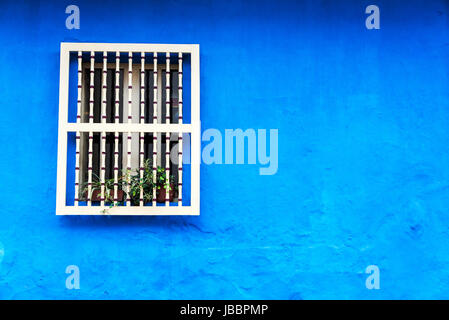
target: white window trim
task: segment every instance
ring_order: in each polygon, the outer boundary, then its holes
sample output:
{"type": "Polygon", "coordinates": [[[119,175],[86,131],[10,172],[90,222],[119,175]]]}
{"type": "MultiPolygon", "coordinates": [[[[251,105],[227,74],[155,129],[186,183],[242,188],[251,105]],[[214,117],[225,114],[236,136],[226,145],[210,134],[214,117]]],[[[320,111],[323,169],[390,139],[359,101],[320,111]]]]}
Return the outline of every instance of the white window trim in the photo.
{"type": "Polygon", "coordinates": [[[200,215],[200,89],[199,44],[128,44],[122,43],[118,44],[108,43],[61,43],[60,54],[59,120],[58,131],[58,147],[57,170],[56,215],[103,215],[106,208],[108,215],[200,215]],[[66,206],[67,174],[67,149],[68,133],[77,131],[94,132],[150,132],[190,133],[191,157],[191,187],[191,206],[118,206],[110,208],[106,206],[66,206]],[[180,124],[100,123],[68,123],[68,93],[70,53],[79,51],[90,52],[142,52],[158,52],[162,53],[169,52],[175,53],[180,52],[190,54],[191,58],[191,124],[180,124]]]}

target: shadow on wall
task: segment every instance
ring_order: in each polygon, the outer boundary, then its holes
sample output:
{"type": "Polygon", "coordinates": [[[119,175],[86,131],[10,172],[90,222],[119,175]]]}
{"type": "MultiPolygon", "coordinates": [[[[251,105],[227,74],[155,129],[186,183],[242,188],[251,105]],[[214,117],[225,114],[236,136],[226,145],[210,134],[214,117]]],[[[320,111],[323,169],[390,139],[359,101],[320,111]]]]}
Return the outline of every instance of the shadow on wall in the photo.
{"type": "Polygon", "coordinates": [[[66,227],[93,228],[97,229],[104,227],[109,229],[112,227],[116,227],[121,228],[125,226],[128,227],[135,227],[140,229],[143,227],[151,227],[167,229],[168,228],[171,230],[175,229],[179,231],[184,231],[189,232],[189,230],[194,229],[202,233],[208,233],[213,234],[214,232],[204,230],[198,225],[201,225],[201,216],[119,216],[106,215],[102,216],[60,216],[61,225],[66,227]]]}

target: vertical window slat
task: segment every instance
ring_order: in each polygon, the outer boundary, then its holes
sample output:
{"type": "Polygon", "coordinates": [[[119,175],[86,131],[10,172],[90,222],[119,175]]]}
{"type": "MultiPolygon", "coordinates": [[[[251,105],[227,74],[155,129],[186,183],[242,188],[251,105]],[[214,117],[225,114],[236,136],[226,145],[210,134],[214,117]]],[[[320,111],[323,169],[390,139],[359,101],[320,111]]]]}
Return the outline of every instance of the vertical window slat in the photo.
{"type": "MultiPolygon", "coordinates": [[[[77,206],[79,205],[80,191],[79,193],[80,179],[80,132],[76,130],[76,150],[75,181],[75,194],[74,205],[77,206]]],[[[81,116],[82,94],[82,51],[78,51],[78,73],[77,96],[77,118],[76,122],[81,124],[81,116]]]]}
{"type": "MultiPolygon", "coordinates": [[[[132,69],[132,60],[133,56],[132,52],[129,52],[128,61],[128,123],[132,123],[132,69]]],[[[127,166],[128,174],[130,173],[131,167],[131,142],[132,136],[131,132],[128,132],[127,139],[127,166]]],[[[130,184],[128,183],[127,191],[129,195],[130,193],[130,184]]],[[[131,205],[131,202],[128,203],[131,205]]]]}
{"type": "MultiPolygon", "coordinates": [[[[165,204],[169,206],[170,190],[170,133],[166,131],[166,169],[165,167],[166,173],[166,189],[165,191],[166,195],[165,204]]],[[[170,99],[171,101],[170,92],[170,53],[166,51],[166,109],[166,123],[169,124],[170,122],[170,99]]]]}
{"type": "MultiPolygon", "coordinates": [[[[93,165],[92,161],[93,149],[93,132],[89,130],[88,135],[88,193],[87,198],[89,207],[92,203],[92,169],[93,165]]],[[[93,123],[94,101],[94,62],[95,64],[94,58],[95,52],[91,50],[90,55],[90,76],[89,99],[89,123],[91,124],[93,123]]]]}
{"type": "MultiPolygon", "coordinates": [[[[140,108],[140,123],[144,123],[145,117],[145,52],[141,52],[141,72],[140,95],[141,99],[140,108]]],[[[142,182],[144,171],[144,134],[140,132],[139,137],[140,144],[139,157],[139,167],[140,179],[142,182]]],[[[143,189],[141,185],[140,190],[140,195],[139,206],[143,206],[143,189]]]]}
{"type": "MultiPolygon", "coordinates": [[[[183,53],[179,52],[178,57],[178,107],[179,121],[178,119],[179,124],[183,124],[183,118],[182,114],[183,110],[183,88],[182,84],[183,74],[183,59],[182,54],[183,53]]],[[[182,152],[183,148],[182,139],[182,132],[178,134],[178,152],[179,158],[178,164],[178,206],[182,206],[182,172],[179,168],[182,168],[183,158],[182,152]]]]}
{"type": "MultiPolygon", "coordinates": [[[[157,112],[158,108],[157,101],[157,76],[158,72],[157,65],[157,52],[154,52],[153,55],[153,113],[154,111],[153,118],[153,123],[157,123],[157,112]]],[[[157,133],[153,131],[153,155],[152,159],[153,179],[153,206],[156,206],[156,181],[157,175],[157,133]]]]}
{"type": "MultiPolygon", "coordinates": [[[[107,54],[106,50],[103,54],[102,82],[101,113],[101,123],[106,123],[107,93],[107,54]]],[[[106,165],[105,161],[106,155],[106,134],[103,130],[101,133],[101,148],[100,157],[101,167],[100,169],[101,175],[100,179],[101,183],[101,206],[105,205],[104,201],[105,197],[105,170],[106,165]]]]}
{"type": "MultiPolygon", "coordinates": [[[[120,107],[119,102],[120,104],[120,52],[118,51],[116,52],[115,85],[115,108],[114,123],[119,123],[120,119],[119,113],[120,107]]],[[[114,197],[114,201],[117,205],[118,197],[118,185],[119,155],[119,134],[116,130],[114,133],[114,197]]]]}

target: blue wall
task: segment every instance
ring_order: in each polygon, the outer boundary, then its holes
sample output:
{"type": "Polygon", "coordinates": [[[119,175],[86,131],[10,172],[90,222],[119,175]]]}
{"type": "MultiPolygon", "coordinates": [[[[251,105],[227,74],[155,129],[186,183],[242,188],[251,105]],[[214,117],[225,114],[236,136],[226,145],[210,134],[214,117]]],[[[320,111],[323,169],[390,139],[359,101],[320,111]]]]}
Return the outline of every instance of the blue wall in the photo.
{"type": "Polygon", "coordinates": [[[0,224],[0,299],[44,298],[86,299],[135,298],[139,299],[226,298],[308,299],[315,298],[447,298],[449,293],[449,210],[449,69],[448,4],[444,1],[133,1],[57,1],[14,1],[0,3],[0,87],[2,115],[0,119],[0,177],[1,181],[0,224]],[[201,170],[201,217],[55,217],[55,199],[59,74],[59,46],[61,41],[102,42],[195,43],[201,44],[201,117],[203,130],[209,128],[279,128],[279,171],[274,176],[260,176],[256,165],[202,165],[201,170]],[[81,9],[81,30],[65,29],[65,7],[76,3],[81,9]],[[376,3],[381,9],[381,30],[365,29],[365,7],[376,3]],[[65,267],[74,264],[81,268],[81,290],[65,289],[65,267]],[[365,268],[372,263],[379,266],[381,290],[367,290],[365,268]]]}

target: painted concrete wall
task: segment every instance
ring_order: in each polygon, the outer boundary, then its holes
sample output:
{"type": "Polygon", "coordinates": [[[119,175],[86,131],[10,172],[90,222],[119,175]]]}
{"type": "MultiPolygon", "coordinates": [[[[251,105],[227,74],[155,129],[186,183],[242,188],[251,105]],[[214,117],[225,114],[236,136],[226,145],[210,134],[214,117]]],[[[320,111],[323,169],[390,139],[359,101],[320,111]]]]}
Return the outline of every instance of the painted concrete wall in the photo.
{"type": "Polygon", "coordinates": [[[449,198],[449,71],[448,4],[444,1],[225,1],[57,1],[12,1],[0,3],[0,86],[2,114],[0,118],[0,177],[1,181],[0,224],[0,299],[44,298],[87,299],[135,298],[139,299],[226,298],[308,299],[315,298],[447,298],[449,293],[448,216],[449,198]],[[274,176],[260,176],[257,165],[202,165],[201,170],[201,217],[55,217],[59,62],[60,41],[178,43],[199,43],[201,47],[201,128],[253,128],[279,128],[279,171],[274,176]],[[65,29],[65,7],[76,3],[81,9],[81,30],[65,29]],[[365,29],[365,7],[376,3],[381,9],[381,30],[365,29]],[[68,290],[65,286],[67,265],[78,265],[81,273],[81,290],[68,290]],[[380,267],[380,291],[365,288],[365,267],[374,264],[380,267]]]}

